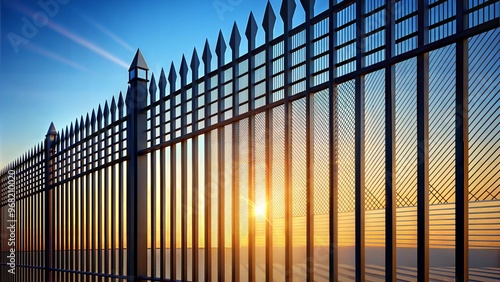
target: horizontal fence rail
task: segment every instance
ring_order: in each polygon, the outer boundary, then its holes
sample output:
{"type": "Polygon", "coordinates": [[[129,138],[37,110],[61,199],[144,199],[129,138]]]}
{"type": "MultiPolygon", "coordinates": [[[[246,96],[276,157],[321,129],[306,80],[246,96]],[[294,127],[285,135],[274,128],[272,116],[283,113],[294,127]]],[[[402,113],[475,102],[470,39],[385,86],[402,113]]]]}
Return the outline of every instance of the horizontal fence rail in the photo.
{"type": "Polygon", "coordinates": [[[500,1],[404,0],[358,0],[328,1],[328,9],[315,14],[315,1],[283,0],[277,15],[269,2],[260,25],[251,13],[243,35],[235,23],[227,43],[221,31],[213,49],[207,41],[200,55],[195,48],[190,58],[183,57],[180,65],[150,76],[147,64],[139,50],[131,65],[128,91],[58,131],[52,123],[44,141],[0,171],[0,281],[385,281],[490,281],[500,278],[500,189],[499,176],[500,19],[500,1]],[[304,22],[294,26],[295,13],[303,14],[304,22]],[[259,25],[264,31],[264,41],[257,44],[259,25]],[[242,36],[246,36],[246,52],[240,56],[242,36]],[[231,50],[229,63],[225,61],[228,46],[231,50]]]}

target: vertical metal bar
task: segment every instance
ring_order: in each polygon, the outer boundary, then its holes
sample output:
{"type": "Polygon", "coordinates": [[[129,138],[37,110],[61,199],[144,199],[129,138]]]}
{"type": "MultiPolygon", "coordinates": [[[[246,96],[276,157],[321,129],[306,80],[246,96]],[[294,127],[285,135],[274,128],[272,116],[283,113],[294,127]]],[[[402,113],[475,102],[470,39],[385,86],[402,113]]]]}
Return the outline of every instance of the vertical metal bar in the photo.
{"type": "MultiPolygon", "coordinates": [[[[199,277],[198,273],[199,269],[198,262],[199,264],[199,229],[198,225],[199,215],[199,170],[198,159],[199,155],[198,148],[198,135],[195,135],[192,140],[192,186],[193,184],[192,193],[192,281],[198,281],[199,277]]],[[[198,132],[198,123],[199,119],[198,114],[198,106],[199,85],[197,81],[199,76],[199,60],[196,51],[194,51],[191,63],[192,85],[192,122],[193,132],[198,132]]]]}
{"type": "Polygon", "coordinates": [[[365,281],[365,200],[364,169],[365,165],[364,156],[365,158],[364,145],[364,102],[365,97],[364,88],[364,76],[360,76],[355,79],[356,102],[355,109],[356,114],[355,129],[355,138],[356,154],[355,158],[356,164],[356,171],[355,200],[356,210],[355,214],[356,234],[356,281],[365,281]]]}
{"type": "MultiPolygon", "coordinates": [[[[360,282],[365,281],[365,170],[364,125],[365,83],[363,74],[355,78],[355,243],[355,247],[356,281],[360,282]]],[[[364,66],[364,58],[365,40],[364,36],[365,24],[364,16],[365,4],[365,0],[357,0],[356,5],[356,69],[361,70],[364,66]]]]}
{"type": "Polygon", "coordinates": [[[62,155],[63,145],[63,141],[58,134],[58,142],[56,151],[58,155],[58,164],[56,185],[57,203],[58,206],[56,215],[57,219],[57,231],[58,237],[57,242],[58,248],[57,255],[58,253],[57,271],[58,275],[57,276],[59,280],[64,279],[64,273],[60,271],[64,268],[64,257],[63,253],[64,245],[64,224],[64,219],[65,213],[63,210],[63,204],[64,199],[63,195],[64,189],[64,184],[61,183],[63,178],[63,159],[62,155]]]}
{"type": "MultiPolygon", "coordinates": [[[[232,125],[232,175],[232,188],[233,186],[232,201],[233,208],[232,213],[232,277],[231,281],[234,282],[239,281],[240,277],[240,180],[239,178],[240,174],[239,151],[240,144],[239,143],[239,122],[233,122],[232,125]]],[[[232,56],[232,71],[233,83],[232,87],[233,103],[232,107],[233,109],[233,116],[239,116],[239,68],[236,60],[239,56],[240,36],[235,23],[233,28],[233,32],[231,40],[232,56]]]]}
{"type": "MultiPolygon", "coordinates": [[[[267,109],[265,115],[265,141],[266,185],[265,191],[266,199],[265,205],[266,231],[266,281],[273,281],[273,240],[272,217],[272,174],[273,162],[272,158],[273,154],[273,113],[272,109],[267,109]]],[[[266,54],[265,58],[266,80],[265,84],[266,90],[266,105],[270,105],[273,101],[273,93],[272,89],[273,71],[272,67],[273,53],[273,49],[270,42],[273,38],[274,31],[275,17],[274,13],[270,4],[266,10],[265,21],[263,25],[265,29],[265,50],[266,54]]],[[[280,189],[277,186],[276,189],[280,189]]]]}
{"type": "MultiPolygon", "coordinates": [[[[181,143],[181,210],[181,235],[182,239],[181,264],[181,278],[183,281],[187,281],[188,265],[187,242],[188,244],[187,223],[188,210],[187,201],[187,178],[188,180],[187,169],[188,160],[187,151],[187,140],[183,139],[181,143]]],[[[182,65],[180,70],[181,84],[181,136],[185,136],[187,133],[187,96],[186,92],[187,76],[187,67],[184,56],[181,65],[182,65]]]]}
{"type": "MultiPolygon", "coordinates": [[[[43,227],[40,219],[42,214],[40,202],[41,196],[40,190],[41,186],[40,177],[41,168],[39,165],[40,161],[38,147],[35,147],[35,163],[37,174],[36,172],[37,180],[35,184],[36,193],[35,200],[35,216],[34,216],[36,224],[36,229],[37,231],[34,236],[35,236],[35,264],[37,267],[41,267],[40,255],[41,251],[41,244],[40,238],[42,233],[43,227]]],[[[42,277],[40,275],[41,271],[39,268],[36,272],[35,280],[42,280],[42,277]]]]}
{"type": "MultiPolygon", "coordinates": [[[[86,238],[85,236],[86,232],[85,224],[86,220],[84,209],[86,209],[85,200],[85,180],[84,176],[85,172],[84,161],[84,146],[85,142],[84,140],[83,121],[83,117],[81,120],[79,133],[80,135],[78,139],[79,141],[79,151],[78,156],[79,162],[80,184],[79,182],[80,196],[80,229],[81,227],[80,236],[80,271],[85,271],[85,252],[86,244],[85,246],[86,238]]],[[[85,276],[80,275],[79,281],[83,281],[85,276]]]]}
{"type": "MultiPolygon", "coordinates": [[[[175,143],[170,146],[170,269],[170,277],[172,280],[176,280],[177,264],[176,249],[177,235],[176,231],[177,225],[177,203],[176,199],[177,189],[176,183],[177,173],[177,164],[176,155],[177,147],[175,143]]],[[[172,79],[172,75],[175,75],[173,64],[169,74],[170,96],[170,140],[175,139],[176,133],[175,89],[175,79],[172,79]]]]}
{"type": "MultiPolygon", "coordinates": [[[[396,269],[397,265],[396,248],[396,161],[395,128],[395,65],[387,65],[385,69],[385,164],[386,168],[385,183],[385,195],[386,199],[385,220],[385,275],[386,281],[396,282],[396,269]]],[[[394,48],[395,30],[394,26],[395,20],[395,13],[394,8],[395,4],[395,0],[387,0],[386,5],[386,40],[385,60],[390,59],[394,53],[394,48]]]]}
{"type": "MultiPolygon", "coordinates": [[[[249,244],[248,248],[249,256],[249,260],[248,265],[249,269],[248,273],[250,282],[255,281],[255,236],[255,191],[255,115],[249,115],[248,141],[249,155],[249,160],[248,199],[248,218],[249,222],[248,226],[249,230],[249,244]]],[[[252,112],[255,108],[255,76],[254,72],[255,66],[255,57],[254,53],[255,47],[255,37],[251,37],[252,39],[248,41],[249,48],[248,49],[249,56],[248,63],[248,94],[249,112],[252,112]]]]}
{"type": "MultiPolygon", "coordinates": [[[[151,197],[150,201],[151,225],[151,258],[150,267],[151,277],[156,277],[156,225],[157,227],[156,220],[156,191],[157,187],[156,174],[156,159],[157,151],[150,152],[150,185],[149,183],[151,197]]],[[[156,95],[156,82],[153,75],[151,80],[150,89],[150,103],[151,107],[150,112],[150,146],[153,147],[156,143],[156,106],[154,106],[156,95]]]]}
{"type": "MultiPolygon", "coordinates": [[[[284,111],[285,119],[284,132],[285,138],[284,142],[285,146],[285,191],[284,195],[285,201],[285,275],[285,281],[290,282],[292,281],[293,271],[293,257],[292,248],[293,244],[292,207],[292,193],[291,172],[292,168],[291,149],[291,132],[292,106],[290,101],[291,91],[291,56],[290,52],[291,48],[291,40],[290,32],[292,25],[291,17],[287,17],[284,21],[284,69],[284,80],[285,98],[284,111]]],[[[289,14],[288,7],[286,13],[289,14]]]]}
{"type": "Polygon", "coordinates": [[[97,191],[98,195],[97,199],[98,211],[98,218],[95,223],[98,224],[97,232],[98,242],[98,249],[97,247],[98,255],[98,273],[103,274],[103,258],[102,254],[103,250],[103,229],[102,231],[103,205],[103,170],[102,166],[104,162],[103,161],[103,141],[102,122],[101,109],[99,108],[97,120],[98,126],[97,134],[98,144],[98,153],[97,166],[96,166],[98,174],[97,179],[97,191]]]}
{"type": "MultiPolygon", "coordinates": [[[[211,205],[212,207],[211,198],[211,173],[212,169],[211,162],[211,132],[207,132],[204,137],[205,145],[204,151],[205,155],[204,161],[205,173],[205,213],[205,243],[205,281],[211,281],[212,273],[212,240],[211,231],[212,227],[211,220],[211,205]]],[[[211,56],[207,41],[203,55],[204,67],[204,87],[205,103],[204,107],[205,112],[204,117],[206,129],[210,126],[210,107],[209,107],[211,83],[210,79],[208,75],[210,71],[210,62],[211,56]]]]}
{"type": "MultiPolygon", "coordinates": [[[[198,262],[199,264],[199,253],[198,255],[199,247],[199,227],[198,229],[199,212],[198,199],[199,195],[198,191],[199,183],[198,177],[199,173],[198,156],[199,158],[198,145],[198,137],[197,135],[193,137],[192,146],[192,166],[193,166],[192,170],[193,176],[192,181],[193,185],[192,206],[193,211],[192,218],[192,281],[198,281],[199,277],[198,273],[199,269],[198,262]]],[[[193,91],[193,97],[197,97],[194,94],[195,92],[193,91]]],[[[193,119],[194,122],[198,119],[193,119]]]]}
{"type": "Polygon", "coordinates": [[[306,97],[306,179],[306,257],[308,258],[306,261],[306,281],[310,282],[314,281],[314,96],[311,92],[311,83],[313,79],[312,60],[312,50],[311,46],[313,43],[313,37],[314,27],[311,22],[314,12],[314,1],[303,1],[303,6],[305,10],[305,26],[305,71],[306,79],[305,83],[306,97]]]}
{"type": "MultiPolygon", "coordinates": [[[[64,161],[63,178],[65,182],[63,188],[64,186],[64,193],[65,197],[64,202],[65,211],[64,218],[65,219],[64,226],[64,232],[65,230],[64,238],[65,243],[64,258],[64,269],[69,271],[70,267],[70,244],[69,246],[70,238],[70,233],[69,231],[70,227],[69,223],[70,207],[70,195],[71,186],[69,180],[68,182],[69,176],[68,166],[70,162],[68,158],[69,158],[68,129],[67,131],[67,127],[64,138],[64,161]]],[[[64,277],[66,281],[69,279],[69,274],[67,271],[64,277]]]]}
{"type": "MultiPolygon", "coordinates": [[[[74,135],[72,125],[71,127],[70,140],[69,144],[70,150],[69,152],[70,156],[70,164],[69,168],[70,188],[70,219],[69,221],[71,226],[70,231],[70,270],[76,270],[76,246],[76,234],[75,230],[77,227],[75,214],[76,212],[76,208],[75,204],[76,198],[76,182],[73,178],[76,174],[74,170],[75,166],[76,159],[75,154],[76,151],[74,147],[72,147],[74,143],[74,135]]],[[[76,278],[75,275],[72,272],[69,279],[75,282],[76,278]]]]}
{"type": "MultiPolygon", "coordinates": [[[[456,110],[455,149],[456,157],[455,161],[456,179],[456,195],[455,210],[456,214],[455,223],[455,258],[456,280],[460,282],[464,281],[468,281],[469,263],[468,253],[469,245],[468,206],[469,202],[468,193],[469,151],[468,106],[468,94],[469,70],[468,62],[469,58],[468,51],[468,39],[464,39],[456,43],[456,110]]],[[[468,1],[464,0],[459,0],[456,7],[457,21],[457,33],[462,32],[467,26],[467,17],[465,13],[468,1]]]]}
{"type": "MultiPolygon", "coordinates": [[[[79,270],[79,242],[81,232],[80,231],[80,221],[79,223],[80,215],[79,199],[78,186],[79,182],[76,177],[73,181],[73,185],[74,193],[73,191],[74,201],[74,209],[73,213],[74,217],[74,231],[73,235],[74,237],[73,241],[74,245],[74,270],[79,270]]],[[[78,171],[79,164],[78,149],[79,138],[78,129],[75,133],[76,136],[72,136],[71,142],[74,146],[72,153],[73,157],[72,158],[73,165],[72,166],[72,176],[75,177],[79,174],[78,171]]],[[[74,275],[73,279],[77,282],[78,275],[74,275]]]]}
{"type": "Polygon", "coordinates": [[[337,91],[337,86],[333,83],[336,76],[336,56],[335,47],[337,44],[335,29],[336,28],[337,14],[333,8],[334,6],[333,1],[329,1],[329,44],[330,48],[329,57],[329,71],[328,73],[330,82],[329,87],[330,96],[329,103],[329,110],[332,116],[329,121],[329,173],[330,177],[329,182],[329,263],[329,277],[330,281],[337,282],[338,280],[338,222],[338,172],[336,126],[337,126],[337,107],[336,103],[337,91]]]}
{"type": "MultiPolygon", "coordinates": [[[[417,56],[417,138],[418,142],[417,195],[417,270],[417,276],[420,281],[429,281],[429,276],[429,203],[428,199],[429,181],[429,90],[429,62],[428,53],[424,53],[417,56]]],[[[418,43],[419,47],[423,47],[427,43],[428,31],[428,20],[427,1],[418,1],[418,43]]]]}
{"type": "MultiPolygon", "coordinates": [[[[166,185],[165,181],[166,177],[165,172],[165,152],[166,148],[160,148],[160,159],[159,163],[160,165],[159,169],[160,183],[160,278],[165,280],[165,264],[166,250],[165,245],[166,231],[166,214],[166,204],[165,197],[166,185]]],[[[166,80],[164,70],[162,69],[159,82],[159,87],[160,91],[159,96],[160,103],[159,110],[160,110],[159,119],[160,131],[159,129],[160,137],[160,143],[165,143],[165,130],[166,120],[165,113],[166,109],[165,102],[165,92],[166,80]]]]}
{"type": "MultiPolygon", "coordinates": [[[[114,97],[111,106],[111,125],[112,123],[111,132],[111,142],[108,141],[107,146],[111,146],[110,149],[111,157],[110,155],[110,160],[112,164],[111,169],[111,187],[110,185],[111,193],[111,249],[111,269],[110,274],[117,274],[116,267],[116,195],[117,191],[116,182],[116,149],[115,138],[117,134],[115,120],[116,122],[116,111],[114,97]]],[[[113,278],[112,281],[116,281],[113,278]]]]}
{"type": "Polygon", "coordinates": [[[119,193],[118,198],[119,198],[118,203],[118,221],[119,227],[118,226],[119,243],[118,241],[119,249],[119,254],[118,258],[119,262],[119,274],[122,275],[124,274],[124,226],[123,222],[125,220],[123,216],[124,192],[124,163],[123,159],[124,155],[124,145],[123,147],[124,139],[124,121],[121,120],[124,116],[123,107],[123,99],[121,93],[120,94],[118,105],[119,115],[119,128],[118,132],[119,136],[118,139],[119,143],[118,147],[119,151],[119,159],[121,160],[118,165],[118,182],[119,186],[118,189],[119,193]]]}
{"type": "MultiPolygon", "coordinates": [[[[91,206],[91,202],[90,200],[91,196],[91,192],[90,190],[92,186],[91,181],[91,172],[90,174],[91,165],[90,167],[91,155],[93,154],[92,145],[92,140],[90,137],[90,127],[89,120],[87,114],[87,119],[85,123],[86,135],[87,143],[86,148],[86,168],[85,166],[86,179],[85,183],[86,201],[85,209],[86,213],[85,220],[86,218],[86,236],[85,234],[86,242],[86,272],[92,272],[91,265],[91,253],[93,245],[91,245],[91,233],[90,226],[91,222],[90,220],[91,206]]],[[[87,282],[91,281],[90,275],[87,275],[87,282]]]]}
{"type": "MultiPolygon", "coordinates": [[[[96,154],[99,154],[99,150],[96,151],[96,143],[98,139],[96,135],[96,127],[94,118],[91,118],[92,128],[91,138],[92,140],[92,151],[90,167],[92,171],[91,175],[92,177],[91,185],[90,189],[91,193],[91,209],[92,213],[91,220],[92,230],[91,228],[92,248],[92,272],[94,273],[98,272],[99,267],[98,263],[99,263],[97,254],[98,250],[98,239],[96,238],[98,235],[98,230],[97,215],[98,211],[97,202],[97,193],[99,190],[98,184],[99,176],[100,171],[95,170],[96,166],[96,162],[98,162],[98,157],[96,160],[96,154]]],[[[94,280],[97,278],[94,274],[93,279],[94,280]]]]}
{"type": "MultiPolygon", "coordinates": [[[[217,151],[218,155],[218,182],[217,180],[218,188],[218,241],[218,281],[225,281],[225,218],[225,151],[225,131],[223,125],[217,129],[218,139],[218,147],[217,151]]],[[[224,89],[224,73],[222,70],[224,63],[224,57],[226,46],[221,32],[218,39],[216,52],[217,54],[217,73],[218,83],[217,87],[218,97],[217,101],[218,105],[218,122],[221,123],[224,119],[224,98],[225,94],[224,89]]]]}
{"type": "MultiPolygon", "coordinates": [[[[111,251],[110,244],[109,233],[110,235],[110,219],[109,200],[110,180],[109,178],[110,168],[107,164],[109,163],[111,158],[109,157],[110,139],[109,141],[110,135],[108,125],[109,125],[107,104],[106,102],[104,113],[104,122],[105,126],[104,135],[104,149],[102,163],[105,171],[104,180],[104,239],[104,274],[112,274],[109,267],[110,263],[110,256],[109,252],[111,251]]],[[[109,277],[105,277],[105,281],[109,281],[109,277]]]]}

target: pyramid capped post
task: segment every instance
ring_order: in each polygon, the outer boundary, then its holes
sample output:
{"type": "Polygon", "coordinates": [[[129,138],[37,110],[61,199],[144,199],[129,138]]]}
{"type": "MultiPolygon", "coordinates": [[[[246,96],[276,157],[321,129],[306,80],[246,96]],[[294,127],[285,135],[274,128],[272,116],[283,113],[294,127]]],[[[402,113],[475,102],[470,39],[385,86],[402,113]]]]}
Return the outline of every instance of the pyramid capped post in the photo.
{"type": "Polygon", "coordinates": [[[149,68],[140,50],[141,49],[138,49],[129,69],[129,83],[134,80],[139,79],[144,80],[148,80],[148,74],[149,68]]]}
{"type": "Polygon", "coordinates": [[[51,122],[51,123],[48,130],[47,135],[46,133],[46,138],[49,138],[50,141],[54,141],[55,139],[56,134],[57,136],[57,131],[55,127],[53,122],[51,122]]]}

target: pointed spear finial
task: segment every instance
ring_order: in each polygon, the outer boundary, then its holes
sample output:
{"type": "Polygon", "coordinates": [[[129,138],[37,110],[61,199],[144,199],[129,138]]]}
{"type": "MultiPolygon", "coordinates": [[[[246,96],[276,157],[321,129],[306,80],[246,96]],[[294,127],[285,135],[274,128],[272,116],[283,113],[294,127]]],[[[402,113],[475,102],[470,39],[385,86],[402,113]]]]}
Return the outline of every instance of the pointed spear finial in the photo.
{"type": "Polygon", "coordinates": [[[92,110],[91,119],[90,121],[93,128],[95,128],[96,118],[95,110],[92,110]]]}
{"type": "Polygon", "coordinates": [[[101,106],[99,103],[97,114],[97,121],[100,123],[102,120],[103,116],[101,106]]]}
{"type": "Polygon", "coordinates": [[[187,73],[189,69],[184,55],[183,54],[180,67],[180,71],[179,72],[180,76],[185,78],[187,75],[187,73]]]}
{"type": "Polygon", "coordinates": [[[295,12],[296,6],[295,0],[283,0],[282,5],[280,10],[280,14],[286,28],[287,27],[289,29],[284,31],[287,32],[292,28],[292,24],[293,16],[295,12]]]}
{"type": "Polygon", "coordinates": [[[222,31],[219,31],[218,40],[217,39],[216,51],[215,49],[218,59],[218,65],[219,67],[223,65],[224,63],[224,57],[227,46],[224,39],[222,31]]]}
{"type": "Polygon", "coordinates": [[[78,118],[76,118],[75,121],[75,134],[78,135],[80,131],[80,128],[78,118]]]}
{"type": "Polygon", "coordinates": [[[75,134],[73,126],[73,122],[71,122],[70,127],[70,136],[74,136],[74,132],[75,134]]]}
{"type": "Polygon", "coordinates": [[[104,113],[104,120],[106,125],[110,124],[109,123],[109,112],[110,114],[108,103],[106,100],[105,104],[104,109],[103,115],[104,113]]]}
{"type": "Polygon", "coordinates": [[[193,72],[198,70],[200,62],[197,52],[196,48],[194,48],[190,64],[191,69],[193,72]]]}
{"type": "Polygon", "coordinates": [[[233,58],[235,58],[239,57],[239,49],[241,41],[241,36],[236,22],[234,22],[231,34],[230,43],[229,42],[231,50],[232,48],[233,54],[233,58]]]}
{"type": "Polygon", "coordinates": [[[124,105],[124,101],[122,92],[120,91],[118,102],[118,106],[117,104],[119,110],[122,110],[124,105]]]}
{"type": "Polygon", "coordinates": [[[70,136],[69,128],[70,127],[66,126],[65,135],[65,139],[68,140],[70,136]]]}
{"type": "Polygon", "coordinates": [[[257,32],[258,28],[257,23],[252,12],[251,11],[247,24],[247,26],[245,34],[246,36],[250,47],[248,51],[255,49],[255,39],[257,32]]]}
{"type": "Polygon", "coordinates": [[[171,66],[169,72],[168,79],[169,83],[172,89],[172,86],[175,86],[175,81],[176,83],[177,76],[174,64],[172,61],[171,66]]]}
{"type": "Polygon", "coordinates": [[[80,125],[80,132],[81,132],[83,133],[86,126],[86,125],[84,121],[83,115],[81,116],[80,125]]]}
{"type": "Polygon", "coordinates": [[[110,109],[111,114],[113,117],[116,111],[117,106],[116,105],[115,97],[113,95],[111,104],[110,109]]]}
{"type": "Polygon", "coordinates": [[[90,118],[88,113],[87,112],[85,124],[85,129],[86,127],[87,133],[89,131],[91,123],[90,125],[90,118]]]}
{"type": "Polygon", "coordinates": [[[268,42],[272,40],[274,28],[276,20],[276,16],[274,11],[270,2],[268,0],[262,24],[264,30],[266,34],[266,41],[268,42]]]}
{"type": "Polygon", "coordinates": [[[60,134],[61,139],[60,140],[64,141],[66,138],[66,131],[63,129],[65,128],[61,129],[60,134]]]}
{"type": "Polygon", "coordinates": [[[165,89],[167,85],[167,81],[165,73],[163,68],[162,67],[159,81],[160,93],[160,99],[164,98],[165,96],[165,89]]]}
{"type": "Polygon", "coordinates": [[[306,16],[307,17],[311,18],[313,16],[314,12],[314,10],[315,0],[300,0],[302,6],[305,12],[306,16]]]}
{"type": "Polygon", "coordinates": [[[156,93],[157,89],[155,77],[153,72],[151,79],[149,90],[150,98],[150,102],[153,103],[156,101],[156,93]]]}
{"type": "Polygon", "coordinates": [[[206,74],[209,72],[210,68],[210,64],[212,56],[208,40],[207,39],[204,46],[204,50],[202,55],[202,59],[204,63],[205,67],[206,74]]]}

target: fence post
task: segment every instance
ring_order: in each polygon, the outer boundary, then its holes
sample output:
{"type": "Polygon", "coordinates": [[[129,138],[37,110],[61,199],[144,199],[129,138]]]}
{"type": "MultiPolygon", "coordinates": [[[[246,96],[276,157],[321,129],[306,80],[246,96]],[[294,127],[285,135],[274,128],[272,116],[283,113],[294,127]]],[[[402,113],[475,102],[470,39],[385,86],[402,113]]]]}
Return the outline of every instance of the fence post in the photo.
{"type": "Polygon", "coordinates": [[[127,228],[127,281],[142,281],[138,278],[147,276],[147,155],[140,155],[138,152],[147,147],[147,138],[146,134],[147,126],[147,114],[141,111],[147,104],[147,97],[148,67],[139,49],[129,69],[129,87],[126,100],[127,108],[127,155],[129,158],[127,162],[127,228]]]}
{"type": "Polygon", "coordinates": [[[54,152],[54,148],[57,132],[53,123],[51,124],[45,138],[45,224],[45,281],[53,281],[53,271],[50,269],[53,267],[54,247],[54,225],[53,218],[54,220],[53,205],[53,190],[51,189],[52,181],[52,156],[54,152]]]}

